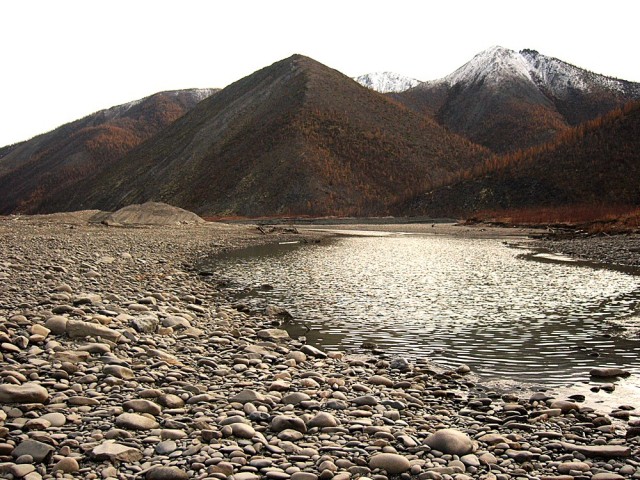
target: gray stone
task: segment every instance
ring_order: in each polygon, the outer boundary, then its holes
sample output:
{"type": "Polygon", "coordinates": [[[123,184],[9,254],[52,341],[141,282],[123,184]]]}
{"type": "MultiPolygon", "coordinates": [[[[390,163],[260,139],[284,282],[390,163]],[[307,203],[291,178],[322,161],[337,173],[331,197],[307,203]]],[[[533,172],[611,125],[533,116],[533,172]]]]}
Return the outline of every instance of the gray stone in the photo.
{"type": "Polygon", "coordinates": [[[259,330],[256,334],[259,338],[276,342],[282,342],[286,341],[290,339],[288,332],[286,330],[278,329],[267,329],[259,330]]]}
{"type": "Polygon", "coordinates": [[[618,368],[594,368],[590,370],[590,377],[601,378],[624,377],[629,376],[631,372],[618,368]]]}
{"type": "Polygon", "coordinates": [[[48,318],[45,323],[45,327],[49,330],[55,335],[61,335],[65,333],[68,319],[67,317],[55,315],[48,318]]]}
{"type": "Polygon", "coordinates": [[[335,417],[331,414],[327,412],[320,412],[307,423],[307,427],[310,428],[316,427],[320,428],[329,427],[334,427],[338,425],[338,422],[335,417]]]}
{"type": "Polygon", "coordinates": [[[187,480],[189,477],[188,473],[178,467],[172,466],[161,466],[157,467],[154,467],[147,471],[145,477],[148,480],[187,480]]]}
{"type": "Polygon", "coordinates": [[[26,383],[22,385],[6,384],[0,385],[0,403],[10,404],[27,403],[43,403],[47,401],[49,397],[48,390],[36,383],[26,383]]]}
{"type": "Polygon", "coordinates": [[[265,402],[265,396],[253,390],[246,389],[233,396],[229,400],[232,402],[244,403],[255,402],[265,402]]]}
{"type": "Polygon", "coordinates": [[[327,354],[316,348],[310,345],[303,345],[300,349],[300,351],[309,356],[312,356],[318,358],[327,358],[327,354]]]}
{"type": "Polygon", "coordinates": [[[293,392],[284,396],[281,400],[283,404],[296,405],[300,404],[300,402],[310,400],[311,398],[310,396],[302,392],[293,392]]]}
{"type": "Polygon", "coordinates": [[[564,450],[581,453],[583,455],[587,457],[619,458],[629,457],[631,453],[631,448],[620,445],[578,445],[565,442],[561,442],[561,445],[564,450]]]}
{"type": "Polygon", "coordinates": [[[128,446],[116,443],[116,440],[108,440],[93,448],[91,452],[93,457],[99,460],[119,461],[129,463],[138,462],[143,456],[142,454],[138,449],[128,446]]]}
{"type": "Polygon", "coordinates": [[[119,365],[106,365],[103,369],[103,373],[106,375],[110,375],[120,379],[131,380],[135,378],[135,373],[130,369],[126,367],[119,365]]]}
{"type": "Polygon", "coordinates": [[[121,333],[99,324],[81,321],[79,320],[68,320],[66,327],[66,334],[71,338],[98,337],[114,342],[118,342],[122,336],[121,333]]]}
{"type": "Polygon", "coordinates": [[[231,427],[233,436],[238,438],[251,439],[256,433],[254,428],[250,425],[243,423],[234,423],[229,426],[231,427]]]}
{"type": "Polygon", "coordinates": [[[160,405],[151,401],[143,399],[133,399],[123,403],[123,408],[126,410],[133,410],[134,412],[150,414],[154,416],[160,415],[161,411],[160,405]]]}
{"type": "Polygon", "coordinates": [[[36,463],[40,463],[49,457],[54,450],[52,446],[36,440],[28,439],[22,442],[15,448],[13,450],[11,454],[16,459],[24,455],[30,455],[36,463]]]}
{"type": "Polygon", "coordinates": [[[369,467],[372,469],[380,469],[384,470],[389,474],[393,475],[402,473],[410,469],[410,463],[408,459],[402,455],[390,453],[380,453],[371,457],[369,461],[369,467]]]}
{"type": "Polygon", "coordinates": [[[57,412],[52,412],[43,415],[39,418],[49,422],[52,427],[60,427],[66,425],[66,418],[64,414],[57,412]]]}
{"type": "Polygon", "coordinates": [[[433,449],[437,450],[444,453],[462,456],[473,452],[474,448],[474,445],[471,439],[464,433],[455,429],[443,429],[436,432],[425,440],[424,443],[433,449]]]}
{"type": "Polygon", "coordinates": [[[157,329],[159,324],[159,320],[155,317],[151,316],[142,316],[140,317],[135,317],[129,321],[130,325],[139,333],[154,333],[157,329]]]}
{"type": "Polygon", "coordinates": [[[58,461],[53,468],[52,472],[54,473],[58,472],[67,473],[74,473],[79,471],[80,469],[79,465],[76,459],[72,457],[65,457],[58,461]]]}
{"type": "Polygon", "coordinates": [[[159,428],[159,424],[154,420],[148,417],[141,415],[133,413],[123,413],[116,418],[115,423],[116,426],[128,429],[135,430],[149,430],[159,428]]]}
{"type": "Polygon", "coordinates": [[[280,432],[287,429],[291,429],[296,430],[302,433],[306,433],[307,428],[304,422],[301,418],[294,416],[282,415],[278,415],[271,420],[270,429],[275,432],[280,432]]]}
{"type": "Polygon", "coordinates": [[[173,452],[177,449],[177,445],[175,441],[171,440],[166,440],[159,443],[155,446],[155,451],[160,455],[167,455],[173,452]]]}

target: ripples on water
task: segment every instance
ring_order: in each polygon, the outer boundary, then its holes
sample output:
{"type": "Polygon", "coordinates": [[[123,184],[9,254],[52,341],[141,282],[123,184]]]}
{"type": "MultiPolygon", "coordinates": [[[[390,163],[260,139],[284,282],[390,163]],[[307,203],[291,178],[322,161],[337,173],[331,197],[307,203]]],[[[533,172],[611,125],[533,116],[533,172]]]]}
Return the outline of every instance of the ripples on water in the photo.
{"type": "Polygon", "coordinates": [[[565,264],[542,263],[519,258],[520,251],[505,246],[498,240],[419,236],[371,237],[344,238],[319,246],[278,246],[246,251],[215,260],[214,265],[219,274],[255,286],[267,283],[273,285],[274,290],[254,292],[268,301],[286,307],[301,322],[312,328],[308,333],[299,323],[289,326],[290,333],[303,336],[327,349],[349,350],[360,347],[364,341],[374,342],[387,353],[411,357],[425,357],[452,368],[465,362],[478,374],[491,378],[508,378],[557,385],[588,379],[588,370],[595,366],[622,366],[640,374],[640,342],[606,336],[605,320],[632,315],[640,298],[640,278],[624,273],[565,264]]]}

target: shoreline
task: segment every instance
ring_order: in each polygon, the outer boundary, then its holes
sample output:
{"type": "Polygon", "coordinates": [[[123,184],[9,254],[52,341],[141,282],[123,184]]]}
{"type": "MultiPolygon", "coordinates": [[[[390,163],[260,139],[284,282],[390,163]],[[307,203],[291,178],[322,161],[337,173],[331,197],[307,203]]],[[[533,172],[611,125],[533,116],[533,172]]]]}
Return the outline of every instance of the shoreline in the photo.
{"type": "Polygon", "coordinates": [[[329,355],[292,338],[273,326],[274,316],[235,311],[216,287],[204,281],[192,267],[204,255],[287,238],[317,238],[318,234],[262,235],[253,227],[216,224],[172,227],[118,228],[23,219],[0,219],[0,305],[2,366],[0,390],[0,474],[31,480],[56,477],[54,471],[78,478],[221,479],[252,480],[260,478],[301,480],[367,478],[469,479],[565,478],[572,472],[586,472],[593,478],[640,478],[638,410],[619,409],[615,414],[624,425],[569,398],[548,399],[542,391],[526,397],[519,390],[501,395],[473,381],[465,369],[436,371],[428,364],[329,355]]]}

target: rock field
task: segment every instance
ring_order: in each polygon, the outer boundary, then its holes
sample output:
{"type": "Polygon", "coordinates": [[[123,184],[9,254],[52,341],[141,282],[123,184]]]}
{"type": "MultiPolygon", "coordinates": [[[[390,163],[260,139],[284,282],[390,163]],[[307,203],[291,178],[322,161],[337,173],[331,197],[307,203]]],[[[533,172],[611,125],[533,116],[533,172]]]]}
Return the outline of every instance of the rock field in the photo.
{"type": "Polygon", "coordinates": [[[179,480],[184,479],[286,480],[407,479],[558,479],[609,480],[640,477],[640,419],[635,398],[607,416],[580,405],[580,398],[549,398],[543,391],[528,395],[493,391],[475,382],[464,365],[454,371],[423,363],[325,353],[275,327],[268,313],[239,312],[215,287],[215,282],[204,281],[192,267],[196,260],[211,252],[274,240],[247,226],[199,225],[175,227],[119,228],[68,224],[21,218],[1,218],[0,225],[0,477],[31,480],[50,478],[179,480]]]}

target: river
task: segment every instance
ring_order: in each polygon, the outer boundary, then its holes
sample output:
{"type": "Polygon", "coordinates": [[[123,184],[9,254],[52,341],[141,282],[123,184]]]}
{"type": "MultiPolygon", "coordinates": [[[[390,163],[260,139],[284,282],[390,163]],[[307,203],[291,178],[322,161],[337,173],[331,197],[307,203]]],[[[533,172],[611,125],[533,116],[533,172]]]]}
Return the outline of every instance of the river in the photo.
{"type": "Polygon", "coordinates": [[[483,379],[507,379],[547,386],[556,386],[588,381],[590,368],[606,366],[622,367],[632,372],[631,384],[640,385],[640,342],[611,335],[611,321],[635,315],[640,299],[640,277],[622,272],[562,262],[540,261],[524,254],[526,250],[510,247],[498,239],[473,239],[442,236],[392,234],[375,236],[352,236],[325,241],[321,245],[287,244],[253,248],[213,259],[210,266],[217,277],[231,278],[239,282],[234,294],[257,307],[272,303],[286,308],[295,318],[285,325],[292,336],[304,335],[308,342],[328,350],[357,351],[367,342],[376,344],[379,350],[390,356],[403,356],[410,360],[423,357],[449,368],[466,364],[483,379]]]}

